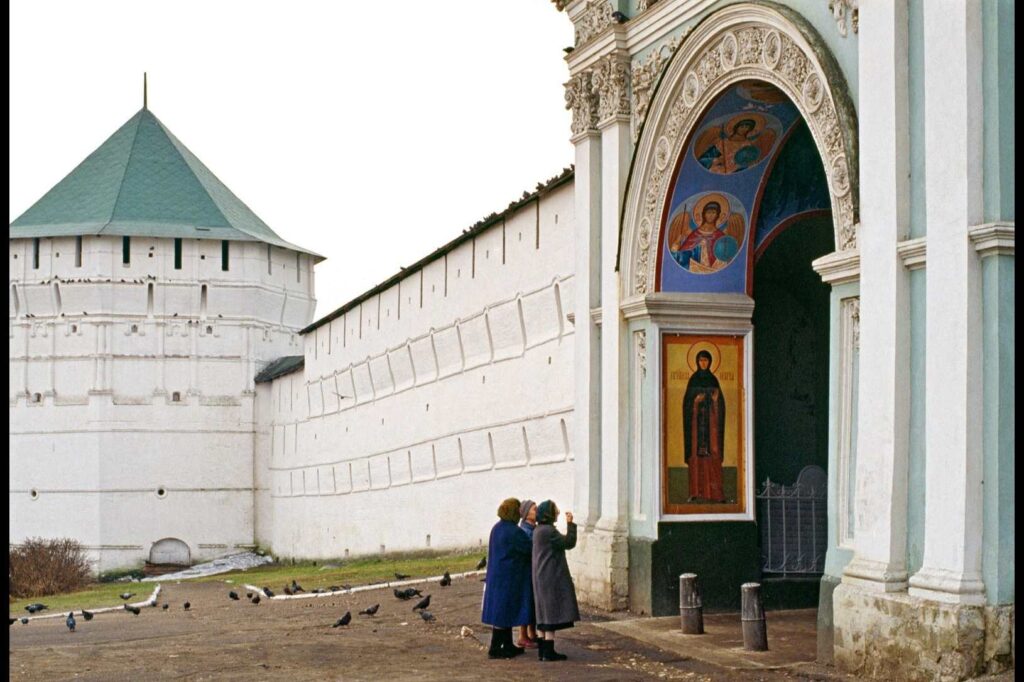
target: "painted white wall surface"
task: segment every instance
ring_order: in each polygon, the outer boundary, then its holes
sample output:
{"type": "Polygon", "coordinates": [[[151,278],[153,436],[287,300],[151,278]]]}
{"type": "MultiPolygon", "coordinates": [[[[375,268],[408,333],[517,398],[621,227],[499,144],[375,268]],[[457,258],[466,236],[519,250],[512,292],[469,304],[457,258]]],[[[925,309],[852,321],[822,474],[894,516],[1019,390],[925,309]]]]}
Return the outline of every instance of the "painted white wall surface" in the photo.
{"type": "Polygon", "coordinates": [[[503,498],[556,499],[564,509],[572,502],[573,326],[566,318],[573,308],[574,212],[573,184],[567,183],[529,204],[337,318],[304,335],[305,367],[258,388],[256,412],[259,416],[256,461],[260,462],[256,498],[257,541],[281,555],[314,558],[485,544],[503,498]]]}
{"type": "Polygon", "coordinates": [[[265,243],[231,242],[227,272],[222,269],[220,240],[184,240],[181,269],[174,269],[174,240],[132,238],[130,263],[123,264],[121,237],[83,237],[81,264],[77,266],[75,237],[40,239],[38,268],[33,267],[33,239],[12,239],[9,248],[10,449],[9,534],[15,544],[29,537],[72,537],[84,543],[98,571],[140,564],[159,540],[175,537],[188,545],[193,560],[222,555],[253,544],[253,456],[254,376],[269,359],[302,352],[297,331],[310,321],[315,305],[310,257],[274,247],[269,269],[265,243]]]}

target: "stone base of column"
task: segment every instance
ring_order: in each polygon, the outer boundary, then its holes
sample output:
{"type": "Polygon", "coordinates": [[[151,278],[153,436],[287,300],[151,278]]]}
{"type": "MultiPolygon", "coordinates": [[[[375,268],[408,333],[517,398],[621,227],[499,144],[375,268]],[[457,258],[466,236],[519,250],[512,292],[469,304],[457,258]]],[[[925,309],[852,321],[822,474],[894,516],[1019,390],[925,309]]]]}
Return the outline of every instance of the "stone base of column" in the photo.
{"type": "Polygon", "coordinates": [[[629,570],[628,537],[624,532],[614,532],[595,528],[590,530],[579,529],[577,546],[566,554],[575,585],[578,601],[608,611],[624,610],[628,608],[629,586],[629,570]]]}
{"type": "Polygon", "coordinates": [[[959,681],[987,673],[1001,672],[1013,666],[1013,605],[995,607],[978,605],[942,603],[901,593],[874,590],[850,583],[845,579],[834,592],[834,665],[844,672],[875,679],[898,679],[910,682],[929,680],[959,681]]]}
{"type": "Polygon", "coordinates": [[[985,592],[984,583],[978,578],[966,577],[961,573],[936,569],[923,568],[910,578],[908,591],[911,596],[943,602],[952,603],[981,605],[985,603],[985,592]]]}

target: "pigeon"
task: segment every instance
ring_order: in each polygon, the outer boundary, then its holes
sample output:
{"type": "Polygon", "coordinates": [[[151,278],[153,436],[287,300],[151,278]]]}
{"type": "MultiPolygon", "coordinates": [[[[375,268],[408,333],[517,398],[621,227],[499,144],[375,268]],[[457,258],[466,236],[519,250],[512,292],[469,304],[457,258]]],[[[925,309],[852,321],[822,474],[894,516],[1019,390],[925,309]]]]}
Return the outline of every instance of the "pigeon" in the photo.
{"type": "Polygon", "coordinates": [[[422,610],[420,613],[420,617],[426,622],[435,620],[434,615],[428,611],[422,610]]]}
{"type": "Polygon", "coordinates": [[[168,603],[164,603],[162,606],[162,610],[166,611],[167,610],[169,609],[169,605],[168,603]]]}
{"type": "Polygon", "coordinates": [[[325,593],[328,591],[322,588],[314,588],[312,591],[313,594],[320,594],[325,593]]]}
{"type": "Polygon", "coordinates": [[[394,589],[393,591],[396,598],[402,600],[406,600],[410,598],[403,590],[394,589]]]}
{"type": "Polygon", "coordinates": [[[83,609],[81,613],[82,613],[82,615],[86,621],[90,621],[93,617],[94,614],[83,609]]]}
{"type": "Polygon", "coordinates": [[[130,599],[131,597],[135,596],[135,593],[130,593],[126,592],[119,595],[121,599],[126,600],[130,599]]]}
{"type": "Polygon", "coordinates": [[[274,593],[269,589],[271,588],[264,586],[263,591],[266,597],[270,598],[274,597],[274,593]]]}
{"type": "Polygon", "coordinates": [[[291,586],[292,592],[297,594],[297,593],[306,591],[300,586],[297,583],[293,578],[291,586]]]}
{"type": "Polygon", "coordinates": [[[413,588],[407,588],[405,591],[407,598],[411,598],[414,596],[418,596],[423,597],[422,593],[417,589],[413,588]]]}
{"type": "Polygon", "coordinates": [[[448,571],[446,571],[443,576],[439,584],[442,587],[446,587],[451,585],[452,581],[451,577],[448,571]]]}
{"type": "Polygon", "coordinates": [[[9,625],[13,625],[18,619],[14,618],[10,618],[9,621],[9,625]]]}
{"type": "Polygon", "coordinates": [[[425,609],[430,605],[431,595],[428,595],[422,599],[413,607],[413,611],[419,610],[421,609],[425,609]]]}
{"type": "Polygon", "coordinates": [[[230,590],[228,595],[231,600],[238,600],[240,599],[239,595],[235,592],[230,590]]]}
{"type": "Polygon", "coordinates": [[[261,599],[259,595],[258,594],[253,597],[252,602],[254,605],[258,605],[260,603],[261,599]]]}
{"type": "Polygon", "coordinates": [[[342,626],[346,626],[351,620],[351,612],[346,610],[346,613],[331,626],[335,628],[342,626]]]}
{"type": "Polygon", "coordinates": [[[186,611],[190,609],[191,605],[190,602],[186,601],[183,606],[186,611]]]}
{"type": "Polygon", "coordinates": [[[289,596],[293,595],[293,592],[288,585],[285,585],[283,589],[284,593],[289,596]]]}
{"type": "Polygon", "coordinates": [[[620,11],[612,12],[612,17],[617,23],[621,24],[627,21],[628,17],[620,11]]]}
{"type": "Polygon", "coordinates": [[[67,615],[66,624],[70,632],[74,632],[75,630],[76,622],[73,615],[73,611],[67,615]]]}
{"type": "Polygon", "coordinates": [[[47,606],[41,603],[33,603],[26,606],[25,609],[31,614],[44,610],[48,608],[47,606]]]}
{"type": "Polygon", "coordinates": [[[252,599],[253,595],[253,593],[249,592],[246,593],[246,598],[250,600],[252,599]]]}
{"type": "Polygon", "coordinates": [[[399,573],[395,572],[397,573],[394,573],[396,579],[399,580],[403,580],[407,579],[411,577],[409,574],[405,574],[399,573]]]}
{"type": "Polygon", "coordinates": [[[30,620],[26,617],[22,617],[20,620],[23,625],[27,625],[29,621],[30,620]]]}
{"type": "Polygon", "coordinates": [[[379,603],[358,612],[361,615],[368,615],[372,616],[376,614],[379,609],[380,605],[379,603]]]}
{"type": "Polygon", "coordinates": [[[140,615],[141,611],[141,608],[133,606],[127,605],[126,603],[125,608],[136,616],[140,615]]]}
{"type": "Polygon", "coordinates": [[[485,568],[487,562],[486,557],[482,557],[476,566],[476,570],[481,570],[485,568]]]}

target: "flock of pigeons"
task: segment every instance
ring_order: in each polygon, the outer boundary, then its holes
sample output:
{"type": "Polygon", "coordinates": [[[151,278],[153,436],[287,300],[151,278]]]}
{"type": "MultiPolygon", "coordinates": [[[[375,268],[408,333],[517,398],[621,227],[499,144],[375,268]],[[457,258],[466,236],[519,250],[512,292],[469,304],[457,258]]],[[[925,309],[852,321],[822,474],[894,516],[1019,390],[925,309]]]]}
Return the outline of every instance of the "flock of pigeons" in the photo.
{"type": "MultiPolygon", "coordinates": [[[[394,596],[403,602],[418,596],[420,600],[412,608],[413,613],[418,611],[422,621],[429,622],[435,620],[435,616],[427,610],[431,602],[431,594],[423,596],[420,590],[413,588],[407,588],[403,590],[393,589],[394,596]]],[[[350,585],[343,584],[339,586],[332,585],[328,588],[317,588],[311,591],[315,594],[334,592],[351,589],[350,585]]],[[[298,594],[306,591],[293,579],[290,585],[284,585],[283,592],[288,595],[298,594]]],[[[33,603],[26,606],[25,610],[31,615],[49,609],[44,603],[33,603]]],[[[347,612],[333,624],[332,628],[347,626],[352,620],[351,611],[347,612]]],[[[380,607],[379,602],[360,611],[359,615],[375,616],[380,607]]],[[[70,632],[75,632],[77,622],[72,611],[67,614],[66,625],[70,632]]],[[[262,601],[259,593],[247,592],[246,597],[252,604],[257,605],[262,601]]],[[[125,603],[124,610],[136,616],[140,615],[142,608],[125,603]]],[[[445,572],[439,583],[441,587],[451,586],[452,580],[449,572],[445,572]]],[[[20,620],[24,626],[30,621],[27,617],[9,618],[9,626],[20,620]]],[[[95,614],[83,609],[79,612],[86,621],[91,621],[95,614]]],[[[265,585],[262,590],[264,597],[271,598],[275,596],[273,591],[265,585]]],[[[232,589],[227,595],[231,600],[238,601],[242,598],[232,589]]],[[[136,593],[124,592],[118,596],[126,602],[136,593]]],[[[404,580],[412,577],[408,574],[394,573],[396,580],[404,580]]],[[[486,567],[486,558],[482,558],[475,568],[481,570],[486,567]]],[[[186,612],[192,607],[189,601],[185,601],[183,607],[186,612]]],[[[162,610],[169,610],[169,603],[162,603],[162,610]]],[[[153,601],[150,606],[157,607],[157,602],[153,601]]]]}

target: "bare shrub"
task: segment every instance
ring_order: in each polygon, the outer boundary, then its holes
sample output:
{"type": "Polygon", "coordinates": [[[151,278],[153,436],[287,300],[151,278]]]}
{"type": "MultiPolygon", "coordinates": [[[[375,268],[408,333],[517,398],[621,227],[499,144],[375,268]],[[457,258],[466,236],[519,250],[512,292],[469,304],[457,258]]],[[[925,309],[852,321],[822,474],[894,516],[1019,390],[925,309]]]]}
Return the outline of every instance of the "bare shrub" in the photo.
{"type": "Polygon", "coordinates": [[[64,538],[45,540],[41,538],[30,538],[17,547],[11,547],[9,551],[10,589],[11,596],[21,598],[43,596],[74,591],[82,587],[90,581],[92,571],[86,554],[80,543],[72,539],[64,538]]]}

